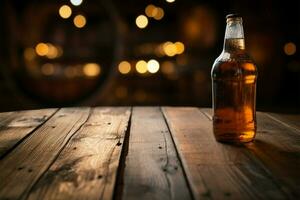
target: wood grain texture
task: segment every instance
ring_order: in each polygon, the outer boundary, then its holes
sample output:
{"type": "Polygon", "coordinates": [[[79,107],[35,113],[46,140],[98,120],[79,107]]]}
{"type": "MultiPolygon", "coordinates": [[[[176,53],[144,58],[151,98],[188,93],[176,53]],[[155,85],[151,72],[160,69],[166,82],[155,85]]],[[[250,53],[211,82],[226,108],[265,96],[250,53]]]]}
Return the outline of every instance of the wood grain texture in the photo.
{"type": "Polygon", "coordinates": [[[0,199],[19,199],[21,195],[25,195],[31,188],[41,175],[45,172],[72,135],[79,129],[87,119],[89,115],[89,108],[68,108],[60,110],[50,119],[48,121],[27,137],[14,149],[0,161],[0,199]]]}
{"type": "Polygon", "coordinates": [[[292,128],[296,129],[300,131],[300,114],[288,114],[270,113],[266,113],[269,117],[285,126],[289,127],[287,128],[292,128]]]}
{"type": "Polygon", "coordinates": [[[212,120],[213,110],[210,108],[199,108],[199,109],[204,115],[208,117],[209,120],[212,120]]]}
{"type": "Polygon", "coordinates": [[[133,109],[130,132],[128,153],[126,159],[124,173],[124,183],[123,198],[124,200],[139,199],[149,199],[153,200],[158,199],[192,199],[184,176],[183,171],[175,150],[173,142],[162,114],[160,108],[148,107],[136,107],[133,109]]]}
{"type": "Polygon", "coordinates": [[[260,112],[257,113],[258,123],[258,129],[256,137],[254,142],[246,145],[264,164],[268,169],[274,176],[278,185],[287,193],[291,199],[300,199],[300,135],[300,131],[292,127],[286,126],[285,123],[281,123],[275,120],[268,115],[260,112]]]}
{"type": "Polygon", "coordinates": [[[116,179],[116,175],[124,139],[130,115],[130,108],[120,108],[94,108],[90,117],[84,126],[73,137],[61,153],[58,158],[44,175],[32,189],[28,199],[112,199],[114,187],[116,179]]]}
{"type": "MultiPolygon", "coordinates": [[[[277,185],[287,194],[290,199],[300,199],[300,132],[299,127],[300,119],[300,115],[292,115],[257,112],[257,133],[254,142],[246,144],[245,145],[255,156],[261,160],[269,172],[272,173],[273,178],[277,185]]],[[[211,116],[211,109],[202,109],[200,110],[211,116]]]]}
{"type": "Polygon", "coordinates": [[[167,107],[163,109],[179,154],[192,189],[195,199],[283,199],[287,199],[287,194],[279,188],[273,180],[272,176],[260,161],[250,152],[245,147],[222,144],[215,141],[212,130],[212,124],[208,117],[202,113],[198,108],[177,108],[167,107]]]}
{"type": "Polygon", "coordinates": [[[44,109],[40,110],[34,110],[22,111],[14,112],[0,113],[0,159],[10,150],[21,140],[39,126],[43,123],[50,117],[52,116],[57,109],[44,109]]]}

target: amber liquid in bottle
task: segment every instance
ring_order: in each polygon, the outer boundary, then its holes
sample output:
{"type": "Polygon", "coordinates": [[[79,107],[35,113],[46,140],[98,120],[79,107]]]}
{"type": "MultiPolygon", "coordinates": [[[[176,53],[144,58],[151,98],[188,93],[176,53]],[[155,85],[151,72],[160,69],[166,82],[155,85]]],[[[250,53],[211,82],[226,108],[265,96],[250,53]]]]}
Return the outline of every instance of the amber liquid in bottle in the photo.
{"type": "Polygon", "coordinates": [[[223,51],[220,56],[216,59],[211,72],[212,77],[213,103],[213,129],[216,140],[222,142],[227,142],[238,143],[249,142],[254,139],[256,132],[256,86],[257,72],[256,67],[253,62],[247,54],[245,50],[244,37],[241,17],[234,16],[227,18],[227,24],[223,51]]]}

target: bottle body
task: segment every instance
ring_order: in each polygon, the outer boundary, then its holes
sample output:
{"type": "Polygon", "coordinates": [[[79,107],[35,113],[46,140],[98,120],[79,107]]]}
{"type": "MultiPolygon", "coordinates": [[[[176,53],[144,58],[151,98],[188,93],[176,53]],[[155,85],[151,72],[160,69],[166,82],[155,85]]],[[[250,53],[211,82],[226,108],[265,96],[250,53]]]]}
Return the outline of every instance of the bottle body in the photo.
{"type": "Polygon", "coordinates": [[[256,132],[256,90],[257,70],[255,65],[246,52],[244,48],[244,38],[231,37],[225,38],[223,51],[214,63],[211,73],[212,78],[213,108],[213,129],[216,140],[222,142],[231,142],[236,143],[249,142],[254,139],[256,132]]]}

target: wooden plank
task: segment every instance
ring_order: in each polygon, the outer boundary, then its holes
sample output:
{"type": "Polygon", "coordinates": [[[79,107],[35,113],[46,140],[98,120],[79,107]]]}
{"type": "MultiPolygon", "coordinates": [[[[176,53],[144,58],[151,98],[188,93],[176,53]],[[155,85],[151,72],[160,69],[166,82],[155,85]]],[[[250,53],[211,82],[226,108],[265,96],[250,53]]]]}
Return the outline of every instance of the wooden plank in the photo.
{"type": "Polygon", "coordinates": [[[191,199],[186,180],[169,132],[161,111],[159,107],[136,107],[133,109],[130,133],[129,146],[125,164],[124,175],[124,182],[123,199],[149,199],[153,200],[158,199],[191,199]]]}
{"type": "Polygon", "coordinates": [[[295,129],[300,130],[300,115],[298,114],[285,114],[271,113],[267,113],[268,116],[274,120],[290,128],[294,128],[295,129]]]}
{"type": "Polygon", "coordinates": [[[209,118],[209,120],[212,120],[213,111],[212,108],[200,108],[200,110],[203,114],[209,118]]]}
{"type": "Polygon", "coordinates": [[[300,197],[300,131],[292,127],[287,126],[269,117],[270,116],[263,113],[259,112],[257,113],[258,123],[258,129],[255,141],[254,143],[247,144],[247,147],[261,160],[271,173],[275,175],[276,180],[281,187],[288,193],[292,199],[299,199],[300,197]]]}
{"type": "Polygon", "coordinates": [[[44,175],[32,189],[28,199],[112,199],[113,192],[116,179],[116,175],[124,139],[130,115],[130,108],[95,108],[86,124],[77,132],[64,149],[58,158],[44,175]]]}
{"type": "Polygon", "coordinates": [[[14,112],[0,113],[0,159],[19,142],[26,136],[43,123],[57,111],[57,109],[43,109],[39,110],[34,110],[22,111],[14,112]]]}
{"type": "Polygon", "coordinates": [[[55,159],[58,154],[72,136],[83,124],[87,119],[89,115],[89,108],[66,108],[60,110],[51,118],[34,132],[27,137],[5,157],[0,162],[0,199],[19,199],[22,194],[26,194],[42,174],[47,170],[49,166],[55,159]]]}
{"type": "MultiPolygon", "coordinates": [[[[295,127],[300,124],[297,120],[299,116],[295,115],[283,115],[268,113],[257,112],[258,129],[254,143],[245,144],[248,149],[257,157],[258,157],[273,175],[276,182],[288,195],[292,199],[296,199],[300,197],[300,173],[299,169],[300,165],[300,131],[295,127]]],[[[211,114],[210,110],[206,110],[200,109],[208,114],[211,114]]]]}
{"type": "Polygon", "coordinates": [[[0,127],[4,126],[11,121],[14,112],[2,112],[4,113],[0,113],[0,127]]]}
{"type": "Polygon", "coordinates": [[[213,135],[212,128],[212,124],[208,117],[202,113],[198,108],[179,108],[165,107],[163,111],[169,126],[179,154],[192,189],[195,199],[222,199],[226,198],[233,199],[286,199],[287,195],[274,182],[272,176],[259,160],[250,152],[242,146],[229,145],[216,142],[213,135]]]}

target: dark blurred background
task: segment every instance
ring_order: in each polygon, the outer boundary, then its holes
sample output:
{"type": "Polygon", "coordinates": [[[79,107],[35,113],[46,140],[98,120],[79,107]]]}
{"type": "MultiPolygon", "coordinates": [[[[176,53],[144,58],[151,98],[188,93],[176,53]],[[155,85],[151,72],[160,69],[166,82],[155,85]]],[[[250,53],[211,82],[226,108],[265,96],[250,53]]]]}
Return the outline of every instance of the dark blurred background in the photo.
{"type": "Polygon", "coordinates": [[[291,0],[279,1],[266,0],[262,1],[248,0],[244,1],[236,0],[226,1],[208,0],[58,0],[2,0],[0,9],[0,111],[66,106],[139,105],[168,105],[211,107],[211,89],[210,70],[215,58],[219,55],[222,49],[226,22],[224,17],[230,13],[239,13],[243,16],[246,42],[246,49],[256,62],[259,74],[257,96],[257,110],[299,113],[300,105],[300,2],[291,0]]]}

